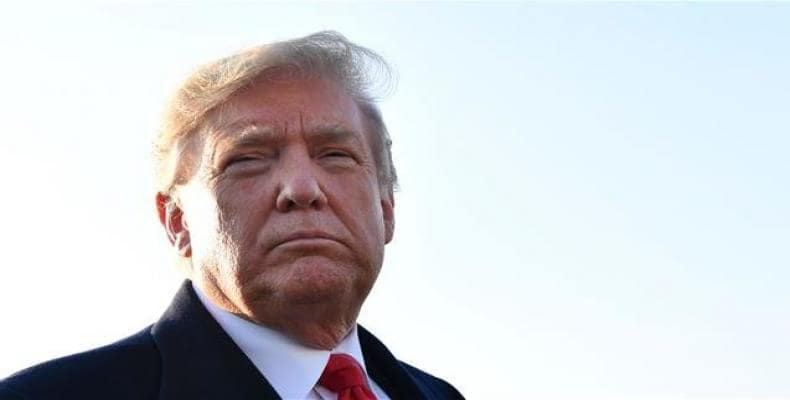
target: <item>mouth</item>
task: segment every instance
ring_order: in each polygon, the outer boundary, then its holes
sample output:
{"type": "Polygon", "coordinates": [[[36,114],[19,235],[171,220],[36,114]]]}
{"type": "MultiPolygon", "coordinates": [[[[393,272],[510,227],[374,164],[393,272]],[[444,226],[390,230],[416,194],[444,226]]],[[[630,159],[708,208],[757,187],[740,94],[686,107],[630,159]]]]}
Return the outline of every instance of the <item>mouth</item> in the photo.
{"type": "Polygon", "coordinates": [[[329,241],[342,244],[338,239],[333,236],[321,231],[300,231],[288,235],[282,240],[277,243],[275,247],[288,244],[303,244],[307,245],[324,243],[329,241]]]}

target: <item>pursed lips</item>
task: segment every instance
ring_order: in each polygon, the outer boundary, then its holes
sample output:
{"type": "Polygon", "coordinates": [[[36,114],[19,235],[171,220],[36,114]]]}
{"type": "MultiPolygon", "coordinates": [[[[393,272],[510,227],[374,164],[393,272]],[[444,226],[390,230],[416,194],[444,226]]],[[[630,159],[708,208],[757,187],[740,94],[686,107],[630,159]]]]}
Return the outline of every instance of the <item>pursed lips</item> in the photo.
{"type": "Polygon", "coordinates": [[[295,242],[303,241],[308,242],[326,240],[330,240],[342,244],[344,243],[334,236],[333,236],[322,231],[300,231],[288,235],[282,240],[277,243],[275,247],[285,244],[295,242]]]}

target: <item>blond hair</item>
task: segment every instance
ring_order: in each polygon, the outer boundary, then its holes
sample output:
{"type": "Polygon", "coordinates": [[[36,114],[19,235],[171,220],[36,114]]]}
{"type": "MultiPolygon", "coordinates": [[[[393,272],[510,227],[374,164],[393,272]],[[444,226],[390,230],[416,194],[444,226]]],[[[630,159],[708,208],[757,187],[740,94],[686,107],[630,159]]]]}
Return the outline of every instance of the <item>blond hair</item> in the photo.
{"type": "Polygon", "coordinates": [[[355,100],[367,122],[368,134],[371,140],[371,149],[377,165],[379,183],[391,192],[397,186],[397,178],[391,155],[391,141],[376,101],[374,90],[389,87],[392,72],[385,61],[371,50],[353,43],[337,32],[327,31],[309,35],[301,38],[258,46],[206,64],[193,73],[177,90],[166,108],[161,129],[154,143],[155,170],[157,190],[169,196],[176,185],[186,183],[195,168],[190,139],[201,136],[206,130],[211,128],[211,113],[221,108],[232,95],[247,87],[270,71],[285,70],[289,72],[293,71],[303,76],[313,76],[331,79],[341,84],[355,100]]]}

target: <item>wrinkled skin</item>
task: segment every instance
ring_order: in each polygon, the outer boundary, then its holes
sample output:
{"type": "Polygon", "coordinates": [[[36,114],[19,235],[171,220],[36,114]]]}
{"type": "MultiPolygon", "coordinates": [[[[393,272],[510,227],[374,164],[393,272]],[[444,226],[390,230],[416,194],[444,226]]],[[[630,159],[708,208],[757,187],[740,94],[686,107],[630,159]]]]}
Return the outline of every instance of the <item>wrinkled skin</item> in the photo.
{"type": "Polygon", "coordinates": [[[192,279],[215,304],[246,319],[271,327],[310,347],[329,350],[342,339],[354,325],[360,309],[381,268],[385,244],[391,240],[394,227],[392,192],[378,183],[376,165],[365,130],[365,123],[357,105],[337,83],[324,79],[286,79],[261,82],[233,96],[223,109],[220,127],[200,140],[199,165],[188,183],[177,188],[178,207],[164,208],[167,197],[159,194],[160,218],[171,240],[183,256],[192,258],[192,279]]]}

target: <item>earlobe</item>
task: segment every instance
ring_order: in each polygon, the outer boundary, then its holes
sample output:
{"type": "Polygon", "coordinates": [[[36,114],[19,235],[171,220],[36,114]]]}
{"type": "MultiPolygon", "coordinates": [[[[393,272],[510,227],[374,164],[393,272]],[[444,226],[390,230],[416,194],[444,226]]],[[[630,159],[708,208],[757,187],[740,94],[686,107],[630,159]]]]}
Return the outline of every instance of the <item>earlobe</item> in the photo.
{"type": "Polygon", "coordinates": [[[187,258],[191,257],[191,243],[188,230],[185,230],[180,233],[176,235],[176,239],[174,244],[180,256],[187,258]]]}
{"type": "Polygon", "coordinates": [[[171,199],[168,195],[161,193],[157,193],[156,200],[156,204],[160,222],[164,229],[171,244],[175,246],[180,256],[185,257],[191,257],[191,242],[188,227],[182,211],[171,199]]]}
{"type": "Polygon", "coordinates": [[[160,223],[164,226],[166,225],[167,209],[167,205],[170,201],[169,196],[162,193],[158,192],[155,200],[160,223]]]}

